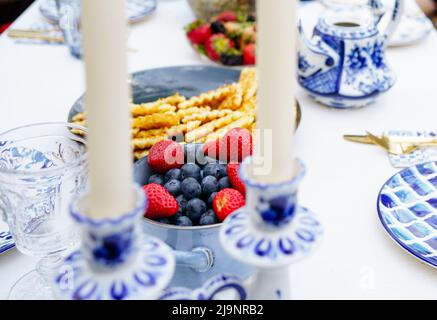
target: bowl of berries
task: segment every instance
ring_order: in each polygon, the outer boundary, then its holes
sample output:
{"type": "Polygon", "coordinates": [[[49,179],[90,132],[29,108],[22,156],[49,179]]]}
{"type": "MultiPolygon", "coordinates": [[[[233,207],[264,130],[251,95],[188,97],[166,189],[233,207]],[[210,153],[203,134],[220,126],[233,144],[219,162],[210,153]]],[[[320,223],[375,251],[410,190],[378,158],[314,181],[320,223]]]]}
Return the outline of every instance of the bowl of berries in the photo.
{"type": "Polygon", "coordinates": [[[219,230],[221,223],[228,215],[245,205],[245,188],[238,175],[241,160],[252,152],[252,136],[248,130],[238,128],[230,131],[221,139],[203,144],[180,144],[171,140],[165,140],[156,144],[151,148],[148,156],[137,161],[135,165],[135,181],[144,187],[144,191],[148,200],[148,206],[145,212],[142,226],[145,233],[160,238],[174,249],[177,266],[171,285],[192,288],[197,288],[213,276],[223,273],[233,273],[246,280],[252,273],[252,269],[232,259],[222,248],[219,241],[219,230]]]}
{"type": "Polygon", "coordinates": [[[214,17],[208,21],[199,19],[187,25],[185,28],[186,35],[193,48],[202,56],[222,65],[229,66],[255,65],[255,59],[256,25],[254,16],[246,13],[238,13],[230,11],[226,11],[214,17]]]}

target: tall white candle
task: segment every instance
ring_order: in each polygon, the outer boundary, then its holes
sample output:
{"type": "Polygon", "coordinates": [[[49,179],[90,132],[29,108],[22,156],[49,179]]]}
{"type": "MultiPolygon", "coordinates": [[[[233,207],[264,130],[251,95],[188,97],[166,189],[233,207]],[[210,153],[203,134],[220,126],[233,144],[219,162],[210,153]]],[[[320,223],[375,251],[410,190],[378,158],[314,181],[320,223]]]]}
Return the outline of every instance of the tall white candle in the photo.
{"type": "Polygon", "coordinates": [[[130,114],[128,106],[129,96],[129,90],[127,82],[127,60],[126,56],[127,22],[125,4],[125,0],[82,0],[82,22],[83,42],[87,89],[85,98],[89,131],[88,141],[89,151],[89,173],[90,190],[87,210],[89,215],[95,218],[114,217],[133,209],[133,180],[132,151],[130,145],[130,114]]]}
{"type": "MultiPolygon", "coordinates": [[[[297,84],[296,79],[296,30],[297,0],[257,0],[257,50],[256,55],[257,59],[258,81],[257,126],[259,134],[255,144],[255,160],[257,164],[253,172],[254,178],[266,182],[279,182],[292,178],[294,173],[292,148],[295,123],[295,96],[297,84]],[[271,168],[269,174],[257,174],[256,168],[261,161],[264,168],[271,168]]],[[[265,169],[260,171],[267,173],[265,169]]]]}

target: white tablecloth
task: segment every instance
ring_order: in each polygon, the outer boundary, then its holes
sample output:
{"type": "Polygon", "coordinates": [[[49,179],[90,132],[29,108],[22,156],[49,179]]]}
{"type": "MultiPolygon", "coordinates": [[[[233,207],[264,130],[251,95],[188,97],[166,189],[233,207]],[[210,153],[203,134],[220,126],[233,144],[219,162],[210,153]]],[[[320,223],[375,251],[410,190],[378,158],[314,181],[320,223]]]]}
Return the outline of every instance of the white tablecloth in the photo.
{"type": "MultiPolygon", "coordinates": [[[[300,92],[299,97],[303,111],[302,123],[296,137],[296,153],[306,164],[308,173],[300,189],[300,202],[317,213],[323,221],[325,230],[324,241],[315,253],[292,267],[293,294],[295,299],[349,299],[410,298],[437,299],[437,271],[412,257],[391,240],[379,222],[376,210],[376,197],[381,186],[396,170],[390,166],[386,154],[378,148],[346,142],[341,138],[344,133],[360,133],[366,130],[377,132],[390,129],[435,130],[437,115],[436,75],[437,71],[437,33],[433,32],[424,42],[411,47],[389,49],[388,58],[398,75],[398,81],[394,88],[373,106],[353,111],[340,111],[329,109],[317,104],[300,92]]],[[[71,104],[84,92],[83,63],[72,58],[64,46],[16,44],[4,34],[0,39],[0,131],[26,124],[47,121],[64,121],[71,104]]],[[[174,65],[200,64],[205,63],[191,48],[184,37],[183,26],[192,20],[193,16],[184,0],[161,0],[156,13],[144,21],[131,27],[129,46],[136,51],[128,52],[131,71],[174,65]]],[[[9,289],[20,276],[34,267],[35,259],[22,255],[16,249],[0,256],[0,298],[6,298],[9,289]]],[[[28,27],[32,22],[41,20],[37,2],[17,20],[13,27],[28,27]]],[[[306,7],[308,14],[317,8],[306,7]]]]}

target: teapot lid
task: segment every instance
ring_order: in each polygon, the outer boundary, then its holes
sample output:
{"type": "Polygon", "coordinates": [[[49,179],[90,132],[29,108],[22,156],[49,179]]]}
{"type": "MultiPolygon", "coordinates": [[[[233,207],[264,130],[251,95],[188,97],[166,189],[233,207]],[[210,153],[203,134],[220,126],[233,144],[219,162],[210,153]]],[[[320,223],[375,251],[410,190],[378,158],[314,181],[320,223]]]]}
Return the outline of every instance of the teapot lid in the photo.
{"type": "Polygon", "coordinates": [[[368,37],[376,35],[378,31],[374,16],[369,12],[358,8],[354,9],[334,8],[336,9],[331,9],[324,13],[320,18],[316,28],[321,33],[336,37],[343,38],[356,39],[368,37]]]}

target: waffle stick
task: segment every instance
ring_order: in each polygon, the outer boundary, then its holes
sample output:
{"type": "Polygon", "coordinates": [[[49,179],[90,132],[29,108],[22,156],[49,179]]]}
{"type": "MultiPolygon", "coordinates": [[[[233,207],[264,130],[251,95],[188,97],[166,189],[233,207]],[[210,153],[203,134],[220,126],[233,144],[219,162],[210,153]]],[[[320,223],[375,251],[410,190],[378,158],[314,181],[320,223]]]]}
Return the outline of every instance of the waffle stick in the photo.
{"type": "Polygon", "coordinates": [[[202,142],[206,142],[222,138],[226,133],[232,129],[237,128],[251,128],[255,120],[254,116],[250,115],[246,115],[225,126],[206,136],[202,141],[202,142]]]}
{"type": "Polygon", "coordinates": [[[212,121],[207,123],[192,131],[187,133],[185,136],[185,142],[190,143],[196,141],[198,141],[206,136],[211,133],[219,129],[240,118],[245,115],[241,112],[236,111],[226,116],[212,121]]]}
{"type": "Polygon", "coordinates": [[[203,106],[201,107],[193,107],[185,109],[179,109],[177,112],[177,113],[180,117],[182,119],[186,117],[191,116],[196,114],[200,114],[204,112],[208,112],[212,110],[211,109],[209,106],[203,106]]]}
{"type": "Polygon", "coordinates": [[[215,90],[208,91],[207,93],[203,93],[198,96],[194,96],[187,100],[178,104],[178,109],[185,109],[193,107],[206,106],[204,105],[210,106],[214,108],[219,105],[222,101],[232,93],[235,88],[236,84],[229,84],[231,85],[226,85],[219,88],[215,90]]]}
{"type": "Polygon", "coordinates": [[[236,84],[233,88],[234,88],[232,93],[227,97],[218,105],[217,109],[226,109],[235,110],[239,109],[243,101],[243,90],[240,84],[236,84]]]}
{"type": "Polygon", "coordinates": [[[168,127],[172,127],[180,124],[180,119],[178,115],[174,113],[167,113],[161,114],[159,113],[145,116],[141,116],[133,119],[132,124],[132,128],[139,128],[144,130],[151,129],[156,129],[168,127]]]}
{"type": "Polygon", "coordinates": [[[185,117],[181,120],[182,123],[186,123],[194,121],[201,121],[201,123],[204,123],[209,122],[228,115],[233,112],[230,110],[213,110],[206,112],[197,114],[193,114],[189,116],[185,117]]]}
{"type": "Polygon", "coordinates": [[[257,91],[257,78],[256,70],[253,68],[246,68],[241,71],[239,82],[240,87],[241,86],[243,93],[243,100],[246,101],[250,100],[250,99],[256,95],[257,91]]]}

